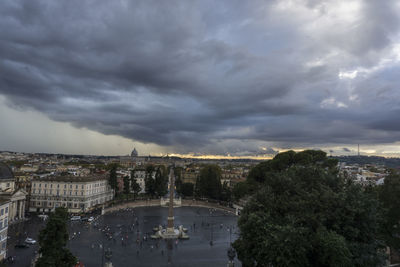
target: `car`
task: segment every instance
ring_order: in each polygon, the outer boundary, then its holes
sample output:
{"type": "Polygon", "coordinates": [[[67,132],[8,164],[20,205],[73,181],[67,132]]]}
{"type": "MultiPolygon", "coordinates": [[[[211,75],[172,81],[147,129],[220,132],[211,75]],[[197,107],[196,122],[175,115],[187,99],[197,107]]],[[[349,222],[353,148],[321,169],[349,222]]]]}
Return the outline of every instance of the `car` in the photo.
{"type": "Polygon", "coordinates": [[[31,247],[27,244],[23,243],[18,243],[20,244],[16,244],[15,247],[16,248],[27,248],[31,247]]]}
{"type": "Polygon", "coordinates": [[[94,217],[92,216],[88,218],[88,222],[92,222],[94,219],[94,217]]]}
{"type": "Polygon", "coordinates": [[[37,241],[31,238],[26,238],[25,241],[25,243],[30,244],[36,244],[37,241]]]}
{"type": "Polygon", "coordinates": [[[71,221],[77,221],[81,220],[81,216],[72,216],[71,219],[71,221]]]}

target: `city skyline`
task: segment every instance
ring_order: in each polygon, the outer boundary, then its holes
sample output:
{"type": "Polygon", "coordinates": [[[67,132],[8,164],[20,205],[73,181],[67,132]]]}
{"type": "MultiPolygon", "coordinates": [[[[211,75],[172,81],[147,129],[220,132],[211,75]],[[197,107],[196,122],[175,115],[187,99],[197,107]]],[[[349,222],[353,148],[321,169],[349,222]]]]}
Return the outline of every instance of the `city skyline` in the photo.
{"type": "Polygon", "coordinates": [[[359,143],[361,154],[400,158],[399,98],[400,36],[399,32],[400,4],[396,1],[292,1],[220,1],[168,2],[146,1],[81,2],[25,1],[0,2],[0,125],[0,149],[21,152],[42,152],[70,154],[126,155],[136,146],[141,155],[166,155],[214,157],[271,157],[279,151],[309,149],[321,149],[332,155],[356,155],[359,143]]]}

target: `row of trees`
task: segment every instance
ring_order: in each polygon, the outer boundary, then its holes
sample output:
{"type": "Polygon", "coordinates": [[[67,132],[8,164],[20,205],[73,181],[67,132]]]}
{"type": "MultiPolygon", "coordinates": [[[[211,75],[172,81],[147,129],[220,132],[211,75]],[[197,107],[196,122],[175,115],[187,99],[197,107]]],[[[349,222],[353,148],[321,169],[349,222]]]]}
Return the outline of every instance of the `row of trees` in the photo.
{"type": "Polygon", "coordinates": [[[385,179],[385,185],[381,187],[363,187],[339,175],[336,161],[326,157],[325,152],[309,150],[297,153],[290,151],[278,154],[273,160],[261,163],[252,169],[246,182],[237,185],[234,189],[235,196],[250,196],[239,218],[240,237],[233,243],[243,266],[380,266],[385,264],[385,244],[399,249],[400,193],[400,175],[393,173],[385,179]]]}
{"type": "MultiPolygon", "coordinates": [[[[218,165],[205,165],[201,170],[195,185],[191,183],[182,183],[182,173],[183,169],[180,167],[175,167],[174,171],[175,175],[175,185],[178,193],[186,197],[195,197],[207,198],[225,201],[230,201],[232,193],[230,189],[226,183],[221,184],[222,172],[218,165]]],[[[162,165],[159,166],[149,165],[145,167],[145,193],[152,197],[160,197],[165,195],[168,190],[169,169],[162,165]]],[[[128,195],[131,191],[137,196],[141,189],[135,178],[135,170],[132,170],[130,177],[126,175],[123,180],[123,193],[128,195]]],[[[109,181],[111,188],[115,190],[116,195],[120,194],[118,186],[116,170],[117,171],[118,164],[113,164],[109,166],[110,176],[109,181]]]]}

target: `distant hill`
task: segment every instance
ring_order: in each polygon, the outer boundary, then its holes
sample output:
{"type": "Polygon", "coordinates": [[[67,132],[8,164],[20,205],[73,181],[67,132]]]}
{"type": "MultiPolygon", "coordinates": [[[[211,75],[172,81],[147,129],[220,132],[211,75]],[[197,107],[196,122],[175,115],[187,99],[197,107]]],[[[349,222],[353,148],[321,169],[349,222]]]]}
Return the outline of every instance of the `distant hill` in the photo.
{"type": "Polygon", "coordinates": [[[337,156],[333,157],[337,159],[341,162],[345,162],[349,164],[371,164],[384,165],[389,168],[400,168],[400,158],[388,158],[376,156],[337,156]]]}

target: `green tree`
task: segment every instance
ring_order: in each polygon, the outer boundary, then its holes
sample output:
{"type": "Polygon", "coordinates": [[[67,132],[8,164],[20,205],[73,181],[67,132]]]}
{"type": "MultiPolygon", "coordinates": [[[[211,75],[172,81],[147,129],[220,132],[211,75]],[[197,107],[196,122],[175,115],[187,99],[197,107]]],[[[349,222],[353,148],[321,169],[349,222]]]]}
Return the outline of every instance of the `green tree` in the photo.
{"type": "Polygon", "coordinates": [[[60,208],[56,208],[55,213],[51,214],[45,228],[40,232],[39,237],[39,243],[40,247],[39,251],[40,255],[41,255],[36,264],[36,266],[41,267],[55,266],[64,267],[71,267],[76,264],[77,260],[72,254],[66,247],[68,236],[67,227],[66,223],[68,219],[67,209],[59,207],[60,208]]]}
{"type": "Polygon", "coordinates": [[[151,176],[153,176],[154,169],[155,170],[153,165],[149,165],[146,167],[145,182],[145,189],[146,193],[152,196],[154,196],[156,193],[156,188],[155,179],[151,176]]]}
{"type": "Polygon", "coordinates": [[[232,192],[234,199],[237,201],[245,196],[249,193],[249,186],[247,182],[239,182],[234,185],[232,192]]]}
{"type": "Polygon", "coordinates": [[[116,170],[117,170],[117,165],[112,165],[110,169],[109,176],[109,184],[116,194],[118,193],[118,186],[116,170]]]}
{"type": "Polygon", "coordinates": [[[227,182],[224,182],[222,186],[220,198],[220,200],[228,202],[230,202],[232,197],[232,191],[229,187],[227,182]]]}
{"type": "Polygon", "coordinates": [[[181,192],[180,192],[183,196],[188,197],[189,197],[193,196],[194,190],[194,184],[190,183],[182,183],[181,188],[181,192]]]}
{"type": "Polygon", "coordinates": [[[166,176],[166,170],[162,170],[162,168],[158,167],[156,171],[154,183],[155,185],[155,194],[160,197],[160,196],[164,196],[167,192],[168,188],[168,180],[166,176]]]}
{"type": "Polygon", "coordinates": [[[123,181],[123,186],[124,194],[129,194],[130,192],[130,181],[129,176],[124,176],[123,181]]]}
{"type": "Polygon", "coordinates": [[[301,266],[378,266],[383,264],[384,257],[381,252],[379,203],[370,191],[340,177],[337,172],[324,166],[326,159],[322,157],[320,152],[316,153],[309,152],[302,155],[301,159],[291,152],[281,157],[274,157],[281,162],[275,163],[273,159],[270,165],[263,174],[259,173],[258,179],[263,182],[258,184],[261,189],[256,192],[244,208],[239,219],[240,237],[235,241],[234,246],[244,266],[301,266]],[[289,165],[285,167],[283,162],[289,165]]]}
{"type": "Polygon", "coordinates": [[[400,249],[400,185],[400,177],[399,173],[392,171],[386,178],[385,176],[384,184],[378,188],[379,196],[382,205],[385,209],[385,213],[383,226],[383,233],[388,246],[392,247],[390,248],[400,249]]]}
{"type": "Polygon", "coordinates": [[[135,177],[135,170],[132,170],[131,173],[131,189],[134,195],[135,200],[136,199],[138,195],[141,190],[141,188],[137,181],[135,177]]]}
{"type": "Polygon", "coordinates": [[[183,171],[182,167],[175,167],[174,171],[175,177],[175,182],[176,190],[178,194],[183,194],[182,192],[182,188],[181,188],[183,183],[182,178],[182,171],[183,171]]]}
{"type": "Polygon", "coordinates": [[[201,170],[196,182],[196,195],[201,197],[205,197],[215,199],[220,199],[221,195],[222,188],[221,181],[221,168],[217,165],[205,165],[201,170]]]}

